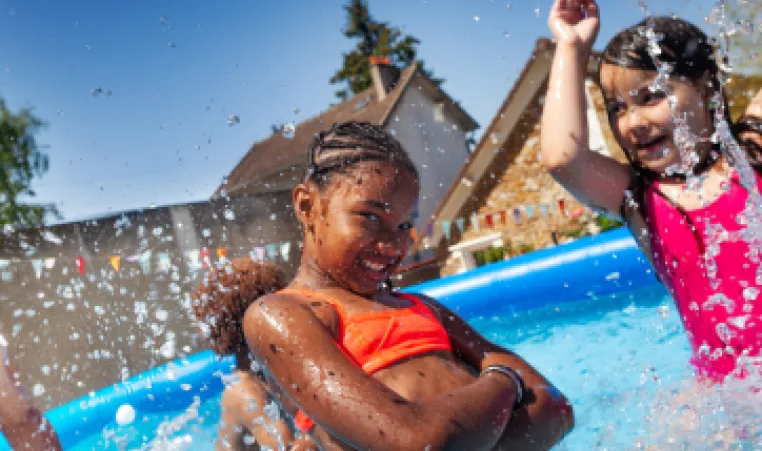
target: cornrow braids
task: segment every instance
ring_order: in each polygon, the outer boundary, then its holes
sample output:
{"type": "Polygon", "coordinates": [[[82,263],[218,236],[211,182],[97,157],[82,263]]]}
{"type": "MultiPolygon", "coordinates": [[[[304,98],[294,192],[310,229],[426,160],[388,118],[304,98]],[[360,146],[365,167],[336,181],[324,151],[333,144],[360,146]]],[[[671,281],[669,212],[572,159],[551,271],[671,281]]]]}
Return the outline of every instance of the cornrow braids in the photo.
{"type": "Polygon", "coordinates": [[[348,121],[334,124],[330,129],[317,134],[308,153],[308,163],[304,180],[313,182],[320,188],[324,188],[328,183],[333,175],[339,173],[347,173],[356,164],[363,161],[379,161],[390,162],[411,171],[418,178],[418,170],[401,143],[380,126],[365,122],[348,121]]]}

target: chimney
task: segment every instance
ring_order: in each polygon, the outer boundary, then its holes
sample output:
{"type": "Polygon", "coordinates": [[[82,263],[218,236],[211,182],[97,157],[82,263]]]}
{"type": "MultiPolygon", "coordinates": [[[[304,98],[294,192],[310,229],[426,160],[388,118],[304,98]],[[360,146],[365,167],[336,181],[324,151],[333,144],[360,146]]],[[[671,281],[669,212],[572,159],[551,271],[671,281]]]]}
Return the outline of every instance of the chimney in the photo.
{"type": "Polygon", "coordinates": [[[389,58],[370,56],[371,72],[371,76],[376,92],[378,100],[380,101],[384,100],[386,96],[396,85],[399,80],[400,74],[400,70],[391,64],[389,58]]]}

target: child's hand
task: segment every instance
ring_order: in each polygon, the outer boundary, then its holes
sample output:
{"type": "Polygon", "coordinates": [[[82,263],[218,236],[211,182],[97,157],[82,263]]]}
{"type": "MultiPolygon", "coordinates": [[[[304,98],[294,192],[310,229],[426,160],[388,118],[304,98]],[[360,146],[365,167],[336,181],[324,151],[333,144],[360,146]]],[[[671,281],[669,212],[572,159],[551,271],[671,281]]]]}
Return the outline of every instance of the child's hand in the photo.
{"type": "Polygon", "coordinates": [[[600,24],[598,5],[595,0],[555,0],[548,19],[548,25],[557,43],[573,45],[585,51],[590,52],[597,36],[600,24]]]}

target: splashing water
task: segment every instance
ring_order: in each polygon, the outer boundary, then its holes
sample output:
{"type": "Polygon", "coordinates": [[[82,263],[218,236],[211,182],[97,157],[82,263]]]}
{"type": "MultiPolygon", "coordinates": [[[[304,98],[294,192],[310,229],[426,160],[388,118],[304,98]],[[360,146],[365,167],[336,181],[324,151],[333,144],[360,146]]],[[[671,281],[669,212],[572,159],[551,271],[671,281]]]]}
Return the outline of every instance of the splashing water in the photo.
{"type": "MultiPolygon", "coordinates": [[[[762,428],[758,421],[750,420],[759,417],[762,398],[762,380],[759,370],[762,359],[741,355],[738,359],[735,374],[744,373],[752,375],[741,380],[731,376],[722,384],[709,386],[698,380],[685,381],[681,387],[672,387],[661,392],[653,404],[648,415],[649,425],[643,439],[636,444],[637,449],[662,449],[668,443],[671,449],[691,449],[700,443],[703,449],[750,449],[762,443],[762,428]]],[[[711,100],[714,113],[715,131],[711,138],[712,143],[719,144],[729,163],[738,174],[741,184],[748,192],[746,205],[735,221],[740,225],[746,225],[738,232],[731,232],[706,220],[705,255],[707,273],[713,290],[719,287],[715,258],[720,254],[720,244],[726,241],[742,240],[749,244],[749,261],[757,266],[756,285],[762,284],[762,201],[757,184],[756,174],[732,133],[726,118],[726,109],[723,92],[733,68],[729,61],[729,36],[735,33],[748,32],[750,28],[730,23],[725,13],[725,0],[717,0],[714,10],[706,20],[714,27],[718,40],[718,58],[720,70],[720,86],[711,100]]],[[[646,0],[638,0],[639,5],[648,18],[647,27],[641,33],[649,41],[648,52],[657,68],[657,75],[649,89],[664,92],[672,108],[672,119],[675,129],[673,139],[682,160],[667,170],[667,174],[685,174],[688,190],[700,191],[703,178],[692,173],[700,159],[695,146],[703,140],[689,129],[685,116],[676,111],[676,103],[668,82],[674,66],[662,60],[659,43],[663,37],[654,31],[654,23],[646,0]]],[[[702,304],[702,310],[710,311],[714,308],[724,308],[730,313],[736,310],[736,304],[721,293],[716,293],[702,304]]],[[[750,303],[757,299],[759,290],[753,286],[744,289],[743,310],[746,314],[750,303]]],[[[727,324],[721,323],[715,326],[717,335],[726,343],[730,341],[732,333],[727,324]]],[[[730,317],[730,323],[739,328],[744,328],[749,315],[730,317]]]]}

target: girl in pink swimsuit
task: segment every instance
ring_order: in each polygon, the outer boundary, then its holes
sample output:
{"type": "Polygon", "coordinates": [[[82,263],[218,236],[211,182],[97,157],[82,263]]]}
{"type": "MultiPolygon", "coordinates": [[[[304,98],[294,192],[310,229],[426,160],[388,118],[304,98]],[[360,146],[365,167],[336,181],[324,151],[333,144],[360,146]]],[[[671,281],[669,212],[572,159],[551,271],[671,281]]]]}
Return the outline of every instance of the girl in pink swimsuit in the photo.
{"type": "MultiPolygon", "coordinates": [[[[654,265],[658,276],[673,296],[693,350],[692,360],[701,375],[718,381],[732,373],[742,376],[750,367],[744,363],[759,357],[762,338],[761,280],[756,277],[759,264],[751,261],[749,244],[740,237],[746,228],[737,220],[749,195],[718,145],[712,143],[714,111],[711,100],[720,86],[714,51],[706,35],[694,25],[676,18],[656,17],[620,32],[605,46],[598,72],[612,131],[630,162],[626,165],[589,150],[585,95],[585,74],[599,26],[599,10],[595,0],[555,0],[548,22],[557,42],[542,124],[542,151],[544,163],[556,179],[583,202],[611,216],[625,220],[654,265]],[[673,67],[664,89],[656,85],[657,68],[649,52],[648,25],[653,29],[660,49],[659,58],[673,67]],[[691,167],[680,157],[678,135],[686,130],[695,137],[698,158],[691,167]],[[697,189],[686,184],[692,174],[701,178],[697,189]],[[682,129],[674,118],[682,119],[682,129]]],[[[757,163],[757,154],[749,147],[750,162],[757,163]]],[[[757,191],[762,182],[757,175],[757,191]]]]}

